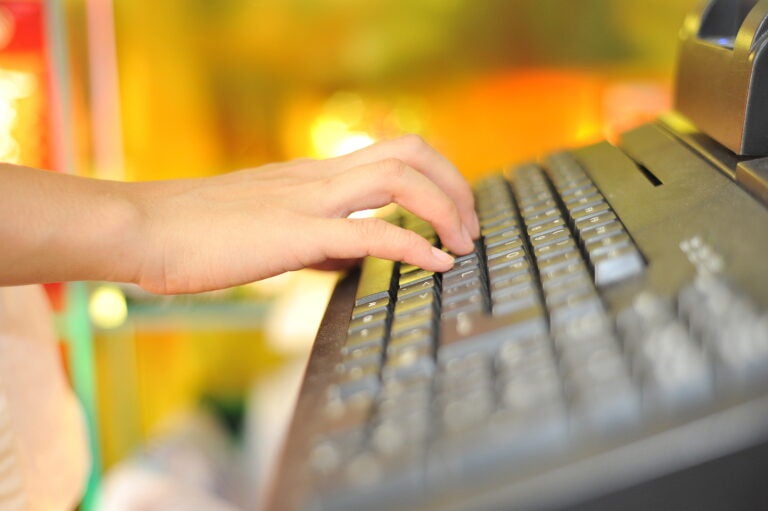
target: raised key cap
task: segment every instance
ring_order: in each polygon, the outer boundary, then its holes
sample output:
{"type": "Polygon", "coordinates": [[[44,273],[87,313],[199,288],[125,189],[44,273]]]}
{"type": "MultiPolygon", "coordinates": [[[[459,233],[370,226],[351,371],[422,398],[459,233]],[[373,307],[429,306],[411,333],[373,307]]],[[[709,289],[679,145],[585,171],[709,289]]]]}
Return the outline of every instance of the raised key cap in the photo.
{"type": "Polygon", "coordinates": [[[431,291],[426,291],[419,294],[411,295],[399,301],[395,305],[395,314],[400,316],[406,314],[417,311],[431,309],[436,305],[435,293],[431,291]]]}
{"type": "Polygon", "coordinates": [[[510,219],[495,225],[491,227],[483,228],[481,230],[482,235],[486,237],[491,237],[500,233],[505,232],[510,230],[514,230],[518,229],[518,225],[516,220],[512,220],[510,219]]]}
{"type": "Polygon", "coordinates": [[[608,211],[586,219],[576,222],[576,228],[580,235],[585,235],[589,231],[617,220],[616,214],[608,211]]]}
{"type": "Polygon", "coordinates": [[[434,272],[429,271],[425,270],[418,270],[399,276],[399,287],[403,287],[425,281],[434,277],[434,272]]]}
{"type": "Polygon", "coordinates": [[[492,236],[485,238],[485,244],[486,248],[491,248],[504,243],[508,241],[509,239],[519,237],[520,233],[519,229],[513,228],[501,232],[492,236]]]}
{"type": "Polygon", "coordinates": [[[499,255],[492,259],[489,257],[488,267],[489,271],[495,270],[502,267],[512,265],[524,260],[526,259],[526,252],[521,248],[519,249],[510,251],[499,255]]]}
{"type": "Polygon", "coordinates": [[[449,287],[468,282],[468,281],[481,278],[481,273],[479,268],[471,268],[458,273],[450,275],[443,276],[443,287],[449,287]]]}
{"type": "Polygon", "coordinates": [[[386,297],[379,300],[374,300],[355,307],[352,313],[352,320],[357,319],[361,317],[381,310],[385,310],[389,305],[390,301],[390,297],[386,297]]]}
{"type": "Polygon", "coordinates": [[[374,257],[366,257],[363,262],[355,302],[357,306],[386,298],[389,298],[395,262],[374,257]]]}
{"type": "Polygon", "coordinates": [[[348,336],[344,344],[350,348],[364,345],[379,344],[383,344],[385,335],[385,331],[384,326],[380,324],[369,328],[364,328],[354,332],[348,336]]]}
{"type": "Polygon", "coordinates": [[[495,353],[502,344],[513,339],[522,337],[546,334],[547,327],[542,307],[538,305],[498,317],[481,314],[470,314],[442,321],[438,357],[442,362],[474,352],[495,353]]]}
{"type": "Polygon", "coordinates": [[[545,234],[551,233],[557,231],[565,225],[564,219],[560,218],[555,219],[545,223],[534,226],[528,228],[528,232],[529,236],[534,237],[545,234]]]}
{"type": "Polygon", "coordinates": [[[434,279],[430,279],[421,282],[402,287],[397,291],[397,299],[400,301],[407,297],[414,295],[419,295],[426,292],[433,292],[436,288],[436,283],[434,279]]]}
{"type": "Polygon", "coordinates": [[[608,236],[594,241],[588,242],[585,245],[587,251],[592,258],[596,257],[600,255],[625,246],[630,244],[631,240],[627,234],[623,233],[619,233],[612,236],[608,236]]]}
{"type": "Polygon", "coordinates": [[[644,266],[644,262],[638,250],[633,245],[628,245],[601,254],[591,259],[594,270],[595,285],[599,286],[603,286],[615,283],[635,275],[642,273],[644,266]]]}
{"type": "Polygon", "coordinates": [[[519,249],[523,247],[523,241],[519,238],[515,238],[507,241],[501,244],[495,246],[487,250],[487,256],[488,260],[492,260],[498,257],[504,256],[511,251],[519,249]]]}
{"type": "Polygon", "coordinates": [[[375,326],[383,325],[386,321],[387,317],[387,310],[379,310],[362,316],[352,320],[349,326],[348,333],[350,334],[366,328],[371,328],[375,326]]]}
{"type": "Polygon", "coordinates": [[[610,206],[605,202],[599,202],[597,203],[583,208],[573,212],[571,216],[572,216],[573,221],[577,223],[581,221],[598,215],[606,212],[610,212],[610,206]]]}

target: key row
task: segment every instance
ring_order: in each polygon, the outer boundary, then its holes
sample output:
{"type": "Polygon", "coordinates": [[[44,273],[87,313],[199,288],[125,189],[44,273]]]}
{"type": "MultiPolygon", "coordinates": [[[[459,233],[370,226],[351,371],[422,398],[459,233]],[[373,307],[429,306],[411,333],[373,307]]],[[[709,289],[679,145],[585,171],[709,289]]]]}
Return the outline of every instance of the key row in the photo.
{"type": "Polygon", "coordinates": [[[612,284],[643,273],[645,263],[638,249],[611,207],[571,153],[563,152],[551,155],[547,161],[549,175],[560,197],[568,216],[568,222],[574,230],[581,246],[587,255],[593,272],[596,285],[600,287],[612,284]]]}

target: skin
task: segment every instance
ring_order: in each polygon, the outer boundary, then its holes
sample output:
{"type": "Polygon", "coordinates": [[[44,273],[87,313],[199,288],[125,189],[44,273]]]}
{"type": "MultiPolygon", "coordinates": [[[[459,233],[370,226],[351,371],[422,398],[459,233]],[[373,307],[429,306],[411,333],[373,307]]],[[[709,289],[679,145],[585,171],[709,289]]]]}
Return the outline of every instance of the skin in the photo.
{"type": "Polygon", "coordinates": [[[418,136],[408,135],[329,160],[300,160],[254,168],[210,178],[128,183],[81,178],[10,165],[0,165],[0,236],[0,286],[59,281],[92,280],[136,283],[146,290],[158,294],[190,293],[224,288],[307,267],[334,269],[345,267],[368,255],[402,261],[435,271],[451,269],[453,258],[417,235],[379,219],[348,219],[353,211],[380,207],[394,202],[431,223],[445,247],[458,256],[471,252],[480,231],[470,188],[453,165],[418,136]]]}

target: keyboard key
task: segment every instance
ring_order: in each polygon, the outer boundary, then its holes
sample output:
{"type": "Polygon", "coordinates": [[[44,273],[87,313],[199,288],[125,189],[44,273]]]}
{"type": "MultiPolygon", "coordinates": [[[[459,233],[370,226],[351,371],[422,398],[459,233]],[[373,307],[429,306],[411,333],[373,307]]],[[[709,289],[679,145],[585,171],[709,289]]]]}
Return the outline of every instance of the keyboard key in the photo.
{"type": "Polygon", "coordinates": [[[560,279],[566,279],[578,274],[582,274],[589,275],[585,265],[581,260],[574,260],[563,266],[554,266],[540,270],[540,274],[543,284],[546,285],[560,279]]]}
{"type": "Polygon", "coordinates": [[[361,273],[355,300],[355,305],[358,306],[383,299],[389,298],[392,281],[392,276],[396,264],[392,261],[371,257],[367,257],[363,262],[361,269],[361,273]]]}
{"type": "Polygon", "coordinates": [[[537,235],[531,237],[531,242],[534,248],[535,249],[566,239],[571,239],[571,235],[568,229],[563,228],[544,234],[537,235]]]}
{"type": "Polygon", "coordinates": [[[525,224],[529,227],[536,226],[562,217],[560,210],[556,207],[552,207],[539,212],[534,214],[526,215],[525,220],[525,224]]]}
{"type": "Polygon", "coordinates": [[[479,267],[479,258],[478,254],[473,252],[464,256],[456,257],[455,263],[452,269],[448,271],[443,273],[443,279],[447,276],[451,276],[462,273],[468,269],[473,269],[479,267]]]}
{"type": "Polygon", "coordinates": [[[364,315],[352,320],[350,323],[348,331],[351,334],[363,329],[383,325],[386,321],[388,317],[388,312],[385,310],[379,310],[379,311],[364,315]]]}
{"type": "Polygon", "coordinates": [[[535,306],[516,311],[500,316],[491,316],[476,314],[459,315],[441,323],[438,359],[443,360],[465,355],[474,351],[487,352],[495,352],[505,342],[516,338],[547,334],[547,325],[543,310],[539,304],[535,306]]]}
{"type": "Polygon", "coordinates": [[[344,402],[356,399],[372,399],[378,391],[381,385],[379,378],[379,368],[368,367],[345,373],[338,383],[329,387],[329,397],[333,399],[338,399],[344,402]]]}
{"type": "Polygon", "coordinates": [[[378,325],[368,328],[363,328],[354,332],[349,334],[345,342],[345,346],[352,348],[364,345],[379,344],[383,344],[386,332],[383,325],[378,325]]]}
{"type": "Polygon", "coordinates": [[[473,280],[481,280],[482,274],[479,268],[471,268],[457,273],[443,277],[443,287],[450,287],[463,284],[473,280]]]}
{"type": "Polygon", "coordinates": [[[468,295],[477,292],[484,292],[485,286],[480,278],[476,278],[469,280],[456,283],[443,287],[441,298],[443,305],[448,304],[454,301],[462,299],[468,295]]]}
{"type": "Polygon", "coordinates": [[[573,204],[582,204],[580,201],[585,198],[602,197],[593,184],[584,182],[583,186],[568,186],[563,189],[561,193],[563,201],[568,209],[570,210],[573,204]]]}
{"type": "Polygon", "coordinates": [[[606,237],[593,241],[585,243],[585,247],[588,253],[591,258],[597,257],[603,254],[623,247],[631,244],[632,242],[628,235],[624,233],[620,233],[606,237]]]}
{"type": "Polygon", "coordinates": [[[501,391],[501,405],[507,409],[526,415],[536,408],[559,402],[561,398],[561,384],[553,365],[552,374],[546,377],[538,377],[522,372],[515,377],[505,383],[501,391]]]}
{"type": "Polygon", "coordinates": [[[605,202],[600,202],[594,205],[590,205],[576,211],[571,212],[571,216],[572,222],[577,223],[607,212],[611,212],[610,206],[605,202]]]}
{"type": "Polygon", "coordinates": [[[640,254],[633,245],[629,245],[603,252],[591,259],[591,263],[593,267],[596,286],[604,286],[612,284],[642,273],[644,269],[644,262],[640,254]]]}
{"type": "Polygon", "coordinates": [[[525,260],[527,254],[525,248],[519,247],[521,248],[510,250],[489,256],[487,265],[489,271],[520,262],[525,260]]]}
{"type": "Polygon", "coordinates": [[[616,216],[613,212],[607,211],[600,214],[576,222],[575,226],[581,237],[589,231],[618,220],[616,216]]]}
{"type": "Polygon", "coordinates": [[[383,350],[383,344],[372,344],[370,345],[346,346],[342,347],[341,353],[345,360],[352,360],[368,358],[375,355],[380,357],[383,350]]]}
{"type": "Polygon", "coordinates": [[[400,288],[397,292],[397,300],[400,301],[408,297],[416,295],[420,295],[426,292],[434,292],[437,287],[435,279],[429,279],[421,282],[408,285],[400,288]]]}
{"type": "Polygon", "coordinates": [[[550,314],[550,320],[553,330],[561,328],[567,323],[576,319],[581,316],[594,313],[599,314],[604,311],[602,303],[596,294],[591,291],[567,295],[561,302],[551,305],[550,314]]]}
{"type": "Polygon", "coordinates": [[[427,280],[434,279],[434,272],[429,271],[420,269],[420,270],[415,271],[404,274],[399,277],[399,288],[423,282],[427,280]]]}
{"type": "Polygon", "coordinates": [[[610,385],[580,389],[572,396],[574,424],[571,428],[589,433],[610,434],[636,426],[641,418],[641,403],[639,394],[629,382],[624,380],[620,382],[612,381],[610,385]]]}
{"type": "Polygon", "coordinates": [[[388,296],[379,300],[373,300],[365,303],[361,305],[356,306],[353,310],[351,319],[354,320],[369,314],[373,312],[377,312],[381,310],[385,310],[390,304],[390,300],[389,296],[388,296]]]}
{"type": "Polygon", "coordinates": [[[528,228],[528,233],[530,237],[534,238],[541,235],[547,234],[558,231],[565,225],[565,221],[561,218],[557,218],[548,222],[534,226],[528,228]]]}
{"type": "Polygon", "coordinates": [[[507,241],[503,243],[490,248],[486,252],[487,257],[489,261],[497,258],[502,257],[509,253],[514,251],[519,250],[523,247],[523,243],[520,238],[516,238],[507,241]]]}
{"type": "Polygon", "coordinates": [[[485,218],[480,221],[482,227],[488,229],[502,224],[509,225],[509,222],[516,222],[517,220],[515,213],[510,209],[506,210],[503,210],[491,217],[485,218]]]}
{"type": "Polygon", "coordinates": [[[539,303],[539,298],[538,293],[534,286],[530,285],[525,287],[515,288],[510,288],[504,291],[498,292],[492,297],[492,314],[495,316],[502,316],[523,309],[534,307],[539,303]]]}
{"type": "Polygon", "coordinates": [[[539,262],[539,271],[543,273],[549,273],[559,268],[567,266],[573,262],[582,260],[582,255],[578,250],[573,249],[540,261],[539,262]]]}
{"type": "Polygon", "coordinates": [[[525,259],[519,259],[501,266],[489,267],[489,279],[492,285],[502,279],[509,278],[521,273],[529,273],[530,269],[530,263],[525,259]]]}
{"type": "Polygon", "coordinates": [[[543,261],[553,257],[576,249],[575,243],[571,237],[565,237],[560,240],[550,244],[534,248],[534,254],[536,257],[537,261],[543,261]]]}
{"type": "Polygon", "coordinates": [[[550,195],[546,200],[540,201],[528,206],[521,208],[521,214],[526,218],[538,215],[547,211],[557,208],[557,204],[555,200],[550,195]]]}
{"type": "Polygon", "coordinates": [[[529,286],[533,283],[533,278],[530,272],[519,272],[511,276],[496,277],[491,280],[491,299],[498,293],[506,291],[508,289],[512,289],[529,286]]]}
{"type": "Polygon", "coordinates": [[[481,234],[485,237],[492,237],[501,233],[509,231],[518,229],[518,225],[516,220],[510,219],[490,227],[481,228],[481,234]]]}
{"type": "Polygon", "coordinates": [[[492,248],[498,245],[502,244],[506,242],[512,238],[516,238],[520,236],[520,230],[517,228],[512,228],[493,235],[485,238],[485,244],[486,248],[492,248]]]}
{"type": "Polygon", "coordinates": [[[436,309],[437,301],[435,297],[435,293],[431,291],[427,291],[422,293],[411,295],[397,301],[395,305],[395,315],[400,316],[419,311],[430,310],[436,309]]]}
{"type": "Polygon", "coordinates": [[[449,401],[443,406],[441,415],[443,423],[444,433],[448,434],[465,431],[471,428],[484,423],[487,418],[493,410],[493,401],[492,396],[489,392],[480,390],[466,395],[459,399],[449,401]]]}
{"type": "Polygon", "coordinates": [[[392,326],[392,336],[399,336],[407,333],[413,330],[424,328],[427,328],[434,323],[434,314],[429,310],[421,310],[402,315],[395,315],[392,326]]]}
{"type": "Polygon", "coordinates": [[[605,204],[605,199],[592,187],[588,188],[582,188],[575,191],[576,196],[571,196],[567,198],[562,197],[569,215],[572,219],[574,214],[587,208],[605,204]],[[583,193],[590,189],[594,191],[590,193],[583,193]]]}
{"type": "Polygon", "coordinates": [[[582,234],[581,238],[585,245],[603,238],[625,232],[623,227],[619,221],[612,221],[597,228],[586,231],[582,234]]]}
{"type": "Polygon", "coordinates": [[[382,377],[385,379],[407,377],[416,373],[423,377],[427,377],[431,376],[435,369],[435,364],[432,346],[410,346],[400,350],[395,351],[389,356],[383,368],[382,377]]]}
{"type": "Polygon", "coordinates": [[[474,313],[482,313],[485,309],[485,299],[483,294],[478,292],[474,292],[464,297],[443,305],[441,314],[443,320],[457,316],[461,314],[474,313]]]}

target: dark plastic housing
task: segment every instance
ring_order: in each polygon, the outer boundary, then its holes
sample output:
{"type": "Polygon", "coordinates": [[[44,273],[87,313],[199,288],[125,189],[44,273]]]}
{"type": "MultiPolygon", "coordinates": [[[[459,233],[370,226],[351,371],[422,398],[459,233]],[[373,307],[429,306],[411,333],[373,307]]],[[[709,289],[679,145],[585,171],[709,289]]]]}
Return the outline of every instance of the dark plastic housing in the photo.
{"type": "Polygon", "coordinates": [[[704,3],[702,7],[687,18],[681,31],[681,44],[676,81],[675,109],[695,123],[699,129],[739,155],[768,156],[768,0],[713,0],[704,3]]]}

